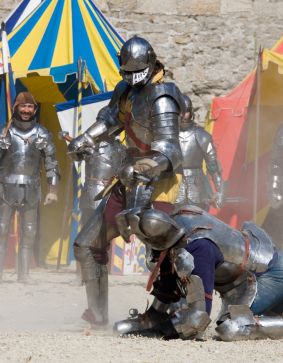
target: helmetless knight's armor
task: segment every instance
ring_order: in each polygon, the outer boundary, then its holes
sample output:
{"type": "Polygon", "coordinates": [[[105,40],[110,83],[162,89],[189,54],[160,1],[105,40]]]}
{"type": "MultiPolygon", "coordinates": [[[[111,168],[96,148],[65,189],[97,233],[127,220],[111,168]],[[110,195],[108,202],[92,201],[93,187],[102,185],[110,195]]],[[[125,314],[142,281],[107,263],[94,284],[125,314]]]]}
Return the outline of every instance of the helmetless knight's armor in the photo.
{"type": "Polygon", "coordinates": [[[107,282],[105,278],[107,258],[107,250],[110,240],[119,235],[115,219],[116,214],[126,208],[139,207],[149,207],[152,203],[156,209],[173,210],[179,187],[181,176],[177,172],[182,160],[178,137],[178,122],[179,114],[184,111],[184,103],[182,95],[177,87],[172,83],[163,83],[163,68],[157,60],[154,51],[147,41],[138,37],[133,37],[122,46],[120,57],[121,73],[123,80],[116,87],[109,105],[99,112],[96,123],[92,126],[81,136],[73,140],[69,145],[70,152],[79,154],[86,147],[94,146],[98,142],[101,135],[110,135],[118,130],[124,129],[127,147],[125,161],[119,172],[119,181],[112,190],[110,196],[102,202],[92,220],[86,224],[76,239],[74,246],[76,259],[81,263],[83,281],[85,281],[88,300],[89,321],[96,323],[106,323],[108,318],[107,307],[107,282]]]}
{"type": "Polygon", "coordinates": [[[20,237],[18,263],[18,280],[24,281],[28,276],[30,259],[37,231],[38,215],[38,206],[41,196],[40,176],[41,162],[43,158],[47,180],[50,190],[56,187],[59,178],[58,167],[55,157],[55,147],[53,143],[51,135],[46,128],[37,123],[34,118],[30,121],[23,122],[18,119],[14,118],[5,138],[1,138],[0,153],[0,272],[1,278],[3,269],[7,242],[12,217],[15,210],[19,210],[20,220],[20,237]]]}
{"type": "Polygon", "coordinates": [[[272,312],[282,313],[283,291],[283,253],[276,251],[270,238],[261,228],[250,222],[245,222],[240,232],[232,228],[199,208],[182,206],[171,218],[160,211],[149,210],[136,213],[121,213],[117,216],[122,236],[129,229],[156,251],[167,250],[166,255],[160,267],[160,278],[154,286],[153,293],[156,297],[149,311],[134,318],[116,323],[116,330],[120,333],[138,333],[152,327],[160,333],[174,336],[177,332],[179,337],[186,338],[197,336],[204,331],[209,323],[209,319],[204,306],[204,301],[211,298],[207,293],[205,287],[205,269],[210,270],[212,254],[208,251],[212,248],[222,256],[217,264],[212,266],[214,288],[221,293],[222,307],[219,314],[217,331],[223,340],[232,340],[266,338],[277,338],[283,336],[283,320],[281,316],[265,316],[272,312]],[[170,280],[167,267],[166,275],[162,276],[162,265],[166,259],[174,266],[175,271],[170,280]],[[197,274],[198,264],[205,259],[203,275],[197,274]],[[186,256],[185,250],[194,257],[193,268],[191,256],[186,256]],[[148,316],[150,323],[145,323],[144,315],[148,316]],[[155,313],[155,318],[151,319],[153,309],[155,313]],[[203,253],[199,260],[198,250],[203,253]],[[171,283],[174,276],[177,283],[171,283]],[[264,315],[258,318],[252,315],[264,315]],[[147,224],[143,224],[146,218],[147,224]]]}
{"type": "Polygon", "coordinates": [[[217,159],[216,149],[210,134],[200,126],[193,121],[193,114],[192,105],[190,99],[185,96],[185,99],[187,107],[187,112],[190,112],[189,120],[181,120],[180,125],[179,139],[183,157],[182,168],[183,166],[183,178],[178,197],[176,203],[184,205],[187,204],[196,205],[204,209],[208,208],[211,203],[215,202],[217,207],[221,207],[223,196],[223,184],[220,165],[217,159]],[[214,195],[215,201],[213,199],[213,194],[208,177],[203,173],[203,164],[204,160],[206,165],[207,171],[211,177],[215,186],[216,194],[214,195]]]}

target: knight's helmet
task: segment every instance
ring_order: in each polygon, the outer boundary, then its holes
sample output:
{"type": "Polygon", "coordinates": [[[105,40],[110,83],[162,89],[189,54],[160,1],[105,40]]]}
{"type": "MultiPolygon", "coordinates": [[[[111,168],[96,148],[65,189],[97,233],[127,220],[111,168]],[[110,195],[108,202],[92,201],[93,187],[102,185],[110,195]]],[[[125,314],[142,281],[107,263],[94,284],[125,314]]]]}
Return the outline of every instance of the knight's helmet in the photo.
{"type": "Polygon", "coordinates": [[[18,105],[23,104],[29,103],[30,104],[34,104],[36,109],[38,105],[36,101],[33,96],[30,92],[20,92],[17,96],[14,103],[13,107],[13,111],[14,113],[18,105]]]}
{"type": "Polygon", "coordinates": [[[186,234],[185,228],[180,225],[165,212],[155,209],[150,208],[145,210],[141,208],[133,208],[135,209],[125,210],[117,214],[115,218],[121,235],[126,240],[128,240],[127,233],[135,234],[143,242],[155,250],[162,251],[170,248],[177,244],[186,234]]]}
{"type": "Polygon", "coordinates": [[[33,127],[36,122],[36,114],[38,110],[38,105],[35,99],[31,93],[29,92],[20,92],[17,96],[14,103],[13,108],[13,124],[18,128],[23,130],[27,130],[33,127]],[[19,112],[18,107],[18,106],[22,104],[29,104],[34,105],[34,110],[33,114],[30,115],[30,119],[26,120],[23,120],[19,112]]]}
{"type": "Polygon", "coordinates": [[[126,41],[122,47],[119,55],[120,73],[124,81],[128,83],[131,86],[140,86],[145,85],[150,78],[154,70],[156,62],[156,55],[152,47],[148,41],[144,39],[137,36],[135,36],[126,41]]]}

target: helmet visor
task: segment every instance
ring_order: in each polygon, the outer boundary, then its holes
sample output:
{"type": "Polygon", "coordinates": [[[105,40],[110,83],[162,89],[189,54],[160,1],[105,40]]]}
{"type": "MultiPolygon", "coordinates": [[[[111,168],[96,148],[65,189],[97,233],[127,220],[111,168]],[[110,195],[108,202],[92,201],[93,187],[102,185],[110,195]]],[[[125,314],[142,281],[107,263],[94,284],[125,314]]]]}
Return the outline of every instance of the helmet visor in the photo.
{"type": "Polygon", "coordinates": [[[147,80],[149,73],[149,67],[139,71],[133,72],[125,71],[121,69],[120,71],[121,75],[124,80],[125,81],[132,86],[133,86],[137,85],[141,83],[145,83],[145,80],[147,80]]]}

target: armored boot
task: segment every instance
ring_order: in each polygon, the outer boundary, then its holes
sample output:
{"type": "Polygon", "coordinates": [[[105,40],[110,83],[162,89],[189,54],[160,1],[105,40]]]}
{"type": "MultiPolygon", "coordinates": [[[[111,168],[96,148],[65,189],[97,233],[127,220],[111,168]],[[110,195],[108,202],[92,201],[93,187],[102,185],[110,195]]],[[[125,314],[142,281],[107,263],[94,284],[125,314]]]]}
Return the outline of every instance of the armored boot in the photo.
{"type": "MultiPolygon", "coordinates": [[[[94,325],[102,325],[108,323],[108,272],[107,268],[108,258],[108,253],[107,249],[108,243],[108,239],[106,235],[106,230],[109,230],[103,224],[103,213],[106,201],[104,199],[88,220],[84,225],[77,237],[74,244],[74,253],[76,260],[80,263],[82,280],[85,284],[88,304],[88,309],[83,313],[82,318],[94,325]]],[[[109,241],[114,237],[112,236],[109,241]]]]}
{"type": "Polygon", "coordinates": [[[113,327],[114,333],[124,336],[129,334],[132,335],[140,335],[148,337],[161,337],[167,339],[178,338],[178,334],[174,328],[172,322],[171,324],[170,315],[166,312],[169,306],[168,304],[164,304],[159,301],[155,298],[152,304],[149,309],[144,312],[145,313],[140,314],[137,309],[130,309],[129,314],[130,315],[128,319],[116,322],[113,327]]]}

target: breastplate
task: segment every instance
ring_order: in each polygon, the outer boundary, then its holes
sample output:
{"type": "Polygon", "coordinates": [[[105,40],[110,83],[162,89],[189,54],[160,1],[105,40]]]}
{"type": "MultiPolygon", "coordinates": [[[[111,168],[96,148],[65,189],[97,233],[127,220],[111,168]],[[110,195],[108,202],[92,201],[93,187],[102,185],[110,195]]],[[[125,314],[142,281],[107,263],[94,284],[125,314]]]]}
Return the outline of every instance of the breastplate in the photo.
{"type": "Polygon", "coordinates": [[[40,166],[41,154],[39,150],[35,148],[34,140],[37,136],[37,126],[27,131],[20,130],[12,126],[9,131],[11,145],[8,150],[4,154],[0,163],[0,180],[3,182],[10,183],[27,184],[35,180],[39,179],[40,173],[40,166]]]}
{"type": "Polygon", "coordinates": [[[129,94],[127,98],[126,105],[125,126],[127,146],[138,149],[141,153],[145,153],[150,150],[150,146],[153,139],[152,131],[151,127],[150,110],[150,106],[148,102],[146,102],[147,98],[145,87],[141,89],[132,89],[129,94]]]}

